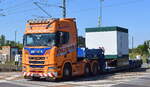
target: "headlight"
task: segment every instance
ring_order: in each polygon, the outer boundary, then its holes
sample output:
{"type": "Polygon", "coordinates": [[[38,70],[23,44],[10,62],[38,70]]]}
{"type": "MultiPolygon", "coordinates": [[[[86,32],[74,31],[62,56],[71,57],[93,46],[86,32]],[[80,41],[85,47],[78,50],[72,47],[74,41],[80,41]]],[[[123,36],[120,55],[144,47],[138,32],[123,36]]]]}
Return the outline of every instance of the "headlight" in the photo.
{"type": "Polygon", "coordinates": [[[23,66],[22,69],[26,69],[26,66],[23,66]]]}
{"type": "Polygon", "coordinates": [[[57,69],[57,67],[48,67],[48,69],[57,69]]]}

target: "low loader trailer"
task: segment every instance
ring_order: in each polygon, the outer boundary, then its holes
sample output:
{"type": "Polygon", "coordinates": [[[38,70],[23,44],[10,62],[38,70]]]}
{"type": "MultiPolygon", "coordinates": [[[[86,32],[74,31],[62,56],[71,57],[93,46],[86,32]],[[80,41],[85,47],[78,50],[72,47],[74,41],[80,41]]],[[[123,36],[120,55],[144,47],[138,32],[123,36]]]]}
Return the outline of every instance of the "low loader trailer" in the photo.
{"type": "MultiPolygon", "coordinates": [[[[24,46],[22,54],[23,54],[22,59],[22,69],[23,75],[25,79],[31,79],[46,78],[47,80],[51,80],[62,79],[67,80],[71,78],[73,76],[82,76],[80,75],[88,76],[92,75],[95,76],[100,72],[107,72],[112,70],[112,67],[109,67],[107,63],[109,61],[105,59],[104,50],[105,49],[100,48],[96,49],[80,48],[78,48],[77,39],[78,38],[77,29],[76,23],[74,18],[61,18],[59,19],[39,19],[29,20],[27,24],[26,25],[26,29],[25,31],[23,40],[24,46]]],[[[127,67],[128,69],[131,68],[135,68],[138,64],[138,68],[142,63],[136,60],[132,61],[131,60],[127,67]]],[[[110,61],[109,64],[110,66],[110,61]]]]}

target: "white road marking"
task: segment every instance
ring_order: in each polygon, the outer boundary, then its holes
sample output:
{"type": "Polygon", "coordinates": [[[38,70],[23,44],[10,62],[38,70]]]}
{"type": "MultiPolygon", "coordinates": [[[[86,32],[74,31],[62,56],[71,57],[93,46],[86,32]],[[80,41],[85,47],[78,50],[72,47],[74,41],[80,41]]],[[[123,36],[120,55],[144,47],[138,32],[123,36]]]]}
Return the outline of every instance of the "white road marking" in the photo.
{"type": "Polygon", "coordinates": [[[12,80],[16,78],[22,76],[20,75],[13,75],[13,76],[5,78],[7,80],[12,80]]]}
{"type": "Polygon", "coordinates": [[[54,86],[52,87],[59,86],[57,87],[61,86],[60,87],[64,85],[68,86],[77,87],[110,87],[114,85],[120,84],[121,83],[125,83],[132,80],[133,82],[136,79],[138,79],[142,77],[149,77],[150,75],[150,70],[145,70],[147,71],[140,72],[136,71],[138,72],[125,72],[110,74],[93,77],[85,78],[80,78],[80,77],[75,80],[69,81],[59,82],[55,82],[39,81],[32,81],[24,79],[20,79],[22,78],[16,80],[15,78],[20,77],[22,77],[22,74],[18,73],[11,73],[7,75],[7,73],[3,73],[5,74],[0,73],[1,78],[3,75],[4,77],[5,80],[0,80],[0,84],[2,82],[7,82],[15,84],[22,85],[30,87],[38,87],[36,86],[45,87],[49,87],[54,86]],[[4,74],[6,75],[5,77],[4,74]]]}
{"type": "Polygon", "coordinates": [[[4,80],[0,80],[0,83],[7,82],[9,81],[4,80]]]}
{"type": "Polygon", "coordinates": [[[99,84],[97,85],[88,85],[91,87],[110,87],[114,85],[117,85],[115,84],[99,84]]]}

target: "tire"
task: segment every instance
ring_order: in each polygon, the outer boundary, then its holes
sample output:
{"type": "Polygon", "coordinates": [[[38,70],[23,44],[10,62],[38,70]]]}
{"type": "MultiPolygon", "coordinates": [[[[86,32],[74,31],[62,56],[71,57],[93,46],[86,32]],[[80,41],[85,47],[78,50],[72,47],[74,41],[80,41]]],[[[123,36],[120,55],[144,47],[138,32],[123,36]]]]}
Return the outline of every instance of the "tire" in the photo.
{"type": "Polygon", "coordinates": [[[24,79],[31,79],[31,78],[24,76],[24,79]]]}
{"type": "Polygon", "coordinates": [[[58,78],[52,79],[46,78],[46,81],[51,82],[58,82],[62,80],[58,78]]]}
{"type": "Polygon", "coordinates": [[[92,67],[92,75],[95,76],[98,74],[98,64],[96,63],[94,63],[92,67]]]}
{"type": "Polygon", "coordinates": [[[37,81],[41,79],[38,77],[32,77],[32,79],[30,80],[37,81]]]}
{"type": "Polygon", "coordinates": [[[70,79],[72,76],[72,68],[70,64],[65,64],[64,68],[63,69],[63,80],[70,80],[70,79]]]}
{"type": "Polygon", "coordinates": [[[85,64],[84,71],[84,76],[87,77],[91,75],[91,73],[90,64],[85,64]]]}

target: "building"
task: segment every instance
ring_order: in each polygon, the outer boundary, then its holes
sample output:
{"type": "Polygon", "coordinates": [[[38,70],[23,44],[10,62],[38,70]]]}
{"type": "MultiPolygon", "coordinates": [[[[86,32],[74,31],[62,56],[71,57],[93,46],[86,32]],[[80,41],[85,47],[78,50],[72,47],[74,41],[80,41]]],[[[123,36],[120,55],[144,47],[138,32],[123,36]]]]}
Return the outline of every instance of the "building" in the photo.
{"type": "Polygon", "coordinates": [[[2,46],[0,50],[0,63],[7,61],[14,61],[15,59],[15,55],[18,54],[19,48],[15,47],[7,46],[2,46]]]}

